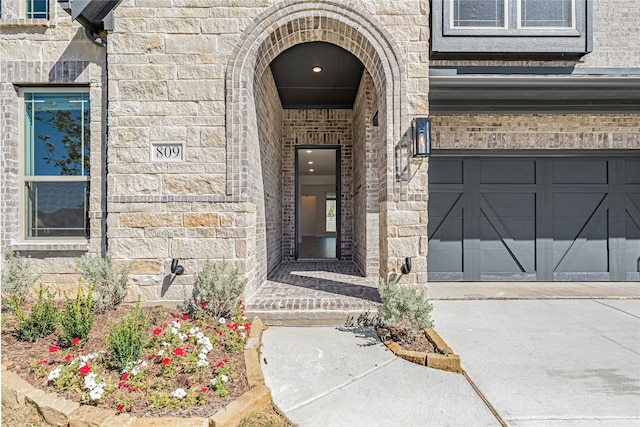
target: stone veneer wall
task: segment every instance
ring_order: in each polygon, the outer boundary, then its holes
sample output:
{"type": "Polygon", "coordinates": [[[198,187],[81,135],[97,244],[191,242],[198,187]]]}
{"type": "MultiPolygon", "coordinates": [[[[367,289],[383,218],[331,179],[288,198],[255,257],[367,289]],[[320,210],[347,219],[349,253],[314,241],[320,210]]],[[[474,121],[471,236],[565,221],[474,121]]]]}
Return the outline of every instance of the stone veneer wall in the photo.
{"type": "Polygon", "coordinates": [[[636,149],[640,148],[640,114],[439,114],[432,116],[432,136],[435,149],[636,149]]]}
{"type": "Polygon", "coordinates": [[[341,203],[341,255],[343,260],[353,260],[353,153],[352,110],[336,109],[310,109],[306,110],[286,109],[283,113],[283,141],[282,156],[283,196],[282,200],[283,210],[283,260],[294,260],[295,249],[295,145],[339,145],[341,150],[341,188],[342,194],[341,203]]]}
{"type": "Polygon", "coordinates": [[[270,68],[267,68],[260,79],[255,83],[257,124],[259,135],[260,154],[262,174],[262,188],[258,191],[257,204],[257,248],[256,252],[257,280],[258,284],[262,283],[270,272],[274,270],[282,260],[283,188],[282,183],[282,141],[283,111],[280,100],[270,68]]]}
{"type": "Polygon", "coordinates": [[[0,251],[12,250],[31,258],[34,271],[42,273],[38,281],[57,293],[60,298],[64,292],[76,293],[79,279],[75,273],[75,259],[89,252],[100,255],[105,247],[104,232],[105,214],[104,210],[105,188],[104,154],[105,140],[103,89],[105,82],[105,50],[87,39],[81,26],[71,22],[70,16],[53,0],[49,1],[50,13],[49,19],[25,19],[25,2],[17,0],[2,0],[2,8],[0,46],[0,127],[1,131],[0,160],[0,251]],[[23,125],[20,121],[21,111],[24,107],[19,98],[19,89],[24,88],[49,88],[55,85],[63,91],[65,86],[86,87],[90,97],[91,135],[89,214],[90,239],[43,241],[26,240],[20,225],[26,204],[20,183],[21,157],[23,150],[23,125]]]}
{"type": "Polygon", "coordinates": [[[377,276],[379,272],[379,205],[378,182],[378,151],[375,145],[377,138],[377,127],[373,123],[373,118],[376,112],[377,106],[376,92],[370,75],[366,71],[363,76],[353,108],[353,140],[354,162],[353,168],[354,180],[354,260],[366,276],[377,276]]]}

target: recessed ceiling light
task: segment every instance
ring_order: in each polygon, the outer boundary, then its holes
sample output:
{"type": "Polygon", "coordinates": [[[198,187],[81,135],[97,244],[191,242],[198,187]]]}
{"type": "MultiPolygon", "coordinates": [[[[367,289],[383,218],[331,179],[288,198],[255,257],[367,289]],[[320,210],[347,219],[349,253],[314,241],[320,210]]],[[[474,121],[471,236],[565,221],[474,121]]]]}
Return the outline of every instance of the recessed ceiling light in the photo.
{"type": "Polygon", "coordinates": [[[314,169],[309,169],[309,172],[314,172],[314,169]]]}
{"type": "Polygon", "coordinates": [[[315,73],[320,73],[323,69],[322,67],[318,66],[314,66],[313,68],[312,66],[312,71],[315,73]]]}
{"type": "Polygon", "coordinates": [[[312,150],[306,150],[306,153],[312,153],[312,150]]]}
{"type": "Polygon", "coordinates": [[[308,164],[311,165],[315,163],[313,161],[309,161],[308,164]]]}

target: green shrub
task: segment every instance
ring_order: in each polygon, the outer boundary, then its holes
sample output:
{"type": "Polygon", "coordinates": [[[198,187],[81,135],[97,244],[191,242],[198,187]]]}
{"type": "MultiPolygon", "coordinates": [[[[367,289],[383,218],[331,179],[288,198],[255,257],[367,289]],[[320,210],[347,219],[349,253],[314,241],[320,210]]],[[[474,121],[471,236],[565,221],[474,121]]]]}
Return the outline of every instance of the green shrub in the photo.
{"type": "Polygon", "coordinates": [[[127,314],[119,324],[110,324],[110,329],[105,341],[109,356],[108,365],[121,371],[125,369],[129,363],[138,361],[141,357],[143,348],[145,344],[145,338],[147,326],[146,316],[140,308],[139,299],[133,311],[127,314]]]}
{"type": "Polygon", "coordinates": [[[59,311],[55,306],[53,300],[53,294],[48,292],[45,294],[45,290],[42,285],[37,292],[37,300],[28,316],[25,316],[21,307],[21,301],[17,298],[13,298],[8,301],[13,311],[17,323],[16,330],[19,339],[25,341],[34,342],[39,338],[46,337],[53,333],[59,321],[59,311]]]}
{"type": "Polygon", "coordinates": [[[60,318],[60,323],[62,331],[60,337],[64,345],[71,345],[73,339],[77,337],[82,342],[86,341],[92,328],[94,321],[94,315],[92,311],[93,304],[92,295],[92,291],[90,288],[86,294],[79,287],[77,298],[72,302],[65,293],[66,305],[65,311],[60,318]]]}
{"type": "Polygon", "coordinates": [[[3,260],[1,280],[2,304],[3,309],[7,307],[8,299],[17,298],[20,303],[25,300],[30,290],[34,285],[39,276],[33,273],[31,263],[28,258],[22,257],[11,251],[5,251],[3,254],[3,260]]]}
{"type": "Polygon", "coordinates": [[[430,316],[433,307],[427,300],[423,294],[416,289],[399,285],[397,280],[387,282],[380,277],[378,287],[382,303],[379,308],[379,314],[382,321],[386,326],[394,327],[402,329],[408,332],[411,337],[415,338],[426,328],[432,327],[433,323],[430,316]]]}
{"type": "Polygon", "coordinates": [[[89,283],[93,290],[93,310],[99,312],[105,312],[106,310],[114,307],[122,301],[126,295],[128,283],[128,275],[131,267],[131,263],[126,263],[117,273],[110,253],[103,258],[89,254],[86,254],[77,261],[81,276],[89,283]]]}
{"type": "Polygon", "coordinates": [[[215,318],[224,317],[229,317],[236,306],[238,299],[244,290],[247,282],[246,280],[239,277],[237,268],[234,268],[227,272],[228,266],[226,262],[219,265],[207,260],[202,269],[195,274],[194,286],[191,299],[185,298],[185,305],[193,311],[200,312],[215,318]]]}

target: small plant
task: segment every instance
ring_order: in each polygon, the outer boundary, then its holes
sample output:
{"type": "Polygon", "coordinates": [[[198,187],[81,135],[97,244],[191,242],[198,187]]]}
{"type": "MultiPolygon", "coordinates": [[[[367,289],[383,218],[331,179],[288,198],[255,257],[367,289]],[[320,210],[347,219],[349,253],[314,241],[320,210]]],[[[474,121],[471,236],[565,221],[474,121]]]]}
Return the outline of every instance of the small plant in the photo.
{"type": "Polygon", "coordinates": [[[90,288],[86,294],[79,288],[77,297],[74,301],[70,301],[65,292],[66,306],[65,312],[61,315],[60,322],[62,331],[60,338],[63,344],[67,346],[78,344],[76,338],[83,342],[86,341],[92,328],[94,320],[92,293],[90,288]],[[76,344],[73,343],[75,339],[76,344]]]}
{"type": "Polygon", "coordinates": [[[237,305],[237,301],[244,290],[246,285],[246,279],[241,279],[238,273],[238,269],[234,268],[227,272],[228,266],[225,261],[220,266],[207,260],[202,269],[196,273],[194,286],[191,299],[185,298],[185,304],[189,310],[196,313],[200,312],[212,317],[217,318],[229,316],[237,305]]]}
{"type": "Polygon", "coordinates": [[[30,290],[38,279],[39,275],[33,274],[31,262],[28,258],[22,257],[11,251],[5,251],[3,255],[2,276],[1,275],[2,309],[7,308],[9,299],[15,298],[18,302],[22,303],[27,296],[30,290]]]}
{"type": "Polygon", "coordinates": [[[415,339],[425,328],[432,327],[433,323],[430,316],[433,307],[427,300],[424,295],[417,290],[409,287],[399,285],[397,280],[387,282],[380,277],[378,287],[382,303],[379,308],[379,313],[382,321],[385,325],[402,329],[407,331],[410,336],[415,339]]]}
{"type": "Polygon", "coordinates": [[[81,275],[89,284],[93,289],[93,309],[98,312],[102,312],[114,307],[122,301],[126,295],[128,278],[129,271],[131,267],[131,263],[127,263],[122,266],[119,272],[116,272],[112,257],[109,253],[103,258],[89,254],[85,254],[77,262],[78,267],[81,275]]]}
{"type": "Polygon", "coordinates": [[[140,359],[145,342],[145,337],[147,325],[146,316],[140,308],[139,299],[134,310],[126,315],[120,324],[110,325],[110,330],[108,335],[105,340],[109,357],[109,366],[120,370],[124,370],[131,363],[140,359]]]}
{"type": "Polygon", "coordinates": [[[19,339],[30,342],[34,342],[39,338],[45,337],[53,333],[59,320],[59,311],[55,306],[53,300],[53,294],[45,291],[44,287],[41,285],[37,293],[37,300],[28,316],[24,315],[19,298],[12,298],[8,302],[13,311],[17,323],[16,330],[19,339]]]}

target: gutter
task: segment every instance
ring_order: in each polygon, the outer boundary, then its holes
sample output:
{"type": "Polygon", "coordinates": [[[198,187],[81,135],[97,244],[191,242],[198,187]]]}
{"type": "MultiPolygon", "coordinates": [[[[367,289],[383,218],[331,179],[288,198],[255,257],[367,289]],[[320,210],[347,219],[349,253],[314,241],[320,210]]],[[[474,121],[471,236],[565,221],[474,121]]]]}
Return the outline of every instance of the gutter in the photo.
{"type": "Polygon", "coordinates": [[[102,257],[105,257],[108,251],[107,226],[107,221],[108,211],[107,207],[108,163],[108,142],[109,128],[108,124],[109,102],[108,54],[107,43],[106,37],[102,38],[93,33],[90,29],[85,27],[85,35],[91,42],[105,49],[104,79],[102,107],[104,114],[103,126],[104,130],[104,150],[101,150],[102,160],[102,171],[103,175],[102,184],[103,195],[101,204],[102,214],[101,224],[102,242],[101,246],[102,252],[102,257]]]}

